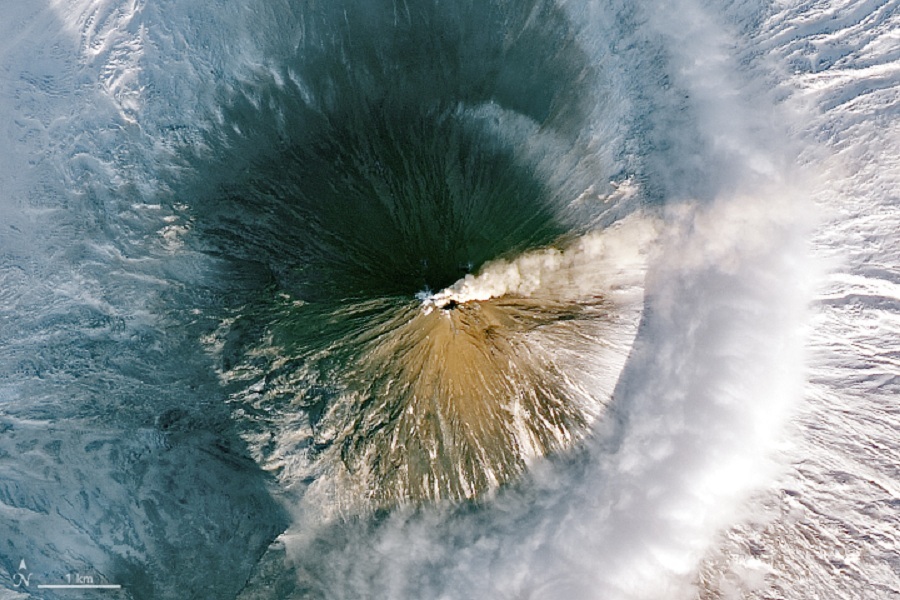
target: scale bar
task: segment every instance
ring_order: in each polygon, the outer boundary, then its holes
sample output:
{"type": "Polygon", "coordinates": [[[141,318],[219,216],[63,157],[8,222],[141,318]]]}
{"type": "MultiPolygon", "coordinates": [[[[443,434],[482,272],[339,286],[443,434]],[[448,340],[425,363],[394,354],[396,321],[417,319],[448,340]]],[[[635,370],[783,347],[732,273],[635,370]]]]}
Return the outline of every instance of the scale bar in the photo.
{"type": "Polygon", "coordinates": [[[37,586],[37,588],[42,589],[121,589],[122,586],[118,584],[42,584],[37,586]]]}

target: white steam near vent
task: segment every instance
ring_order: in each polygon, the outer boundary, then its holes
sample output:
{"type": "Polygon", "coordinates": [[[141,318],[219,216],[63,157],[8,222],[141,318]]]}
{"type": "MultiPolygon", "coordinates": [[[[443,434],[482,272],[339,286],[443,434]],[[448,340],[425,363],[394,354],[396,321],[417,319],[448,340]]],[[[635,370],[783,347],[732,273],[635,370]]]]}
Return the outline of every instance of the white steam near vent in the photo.
{"type": "Polygon", "coordinates": [[[573,300],[604,296],[622,303],[642,299],[643,281],[647,256],[656,233],[654,221],[636,216],[600,232],[592,232],[574,240],[562,248],[544,248],[529,252],[510,260],[500,260],[486,264],[477,275],[469,274],[443,290],[435,293],[421,293],[417,296],[421,299],[425,310],[507,296],[526,297],[562,298],[573,300]]]}
{"type": "Polygon", "coordinates": [[[629,0],[218,2],[207,0],[47,0],[0,5],[0,599],[58,598],[44,586],[72,582],[121,585],[120,597],[136,599],[534,598],[545,599],[891,598],[900,596],[900,444],[897,440],[900,184],[900,1],[657,1],[629,0]]]}

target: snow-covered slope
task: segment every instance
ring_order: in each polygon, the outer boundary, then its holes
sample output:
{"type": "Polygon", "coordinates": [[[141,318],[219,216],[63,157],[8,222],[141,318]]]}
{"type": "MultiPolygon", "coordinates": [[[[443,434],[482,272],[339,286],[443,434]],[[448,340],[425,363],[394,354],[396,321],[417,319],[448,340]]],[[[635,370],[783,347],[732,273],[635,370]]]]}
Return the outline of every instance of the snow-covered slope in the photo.
{"type": "Polygon", "coordinates": [[[704,567],[713,588],[727,591],[725,597],[886,599],[900,597],[900,408],[900,354],[900,120],[900,3],[880,2],[780,3],[758,33],[760,50],[774,55],[785,71],[782,86],[797,111],[794,127],[809,146],[800,158],[820,177],[814,191],[817,225],[811,239],[814,254],[827,264],[828,273],[818,288],[809,325],[808,384],[783,452],[790,471],[754,502],[755,517],[746,524],[729,531],[722,548],[704,567]]]}

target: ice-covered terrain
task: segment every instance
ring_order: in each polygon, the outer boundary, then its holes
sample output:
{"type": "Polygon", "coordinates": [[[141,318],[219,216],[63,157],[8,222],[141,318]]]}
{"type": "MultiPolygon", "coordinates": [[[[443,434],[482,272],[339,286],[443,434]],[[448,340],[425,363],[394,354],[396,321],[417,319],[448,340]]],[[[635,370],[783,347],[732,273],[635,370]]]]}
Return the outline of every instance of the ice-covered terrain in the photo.
{"type": "Polygon", "coordinates": [[[900,2],[894,0],[770,1],[637,0],[418,1],[0,0],[0,598],[622,598],[900,598],[900,143],[900,2]],[[55,590],[37,586],[68,583],[121,585],[117,591],[55,590]]]}

